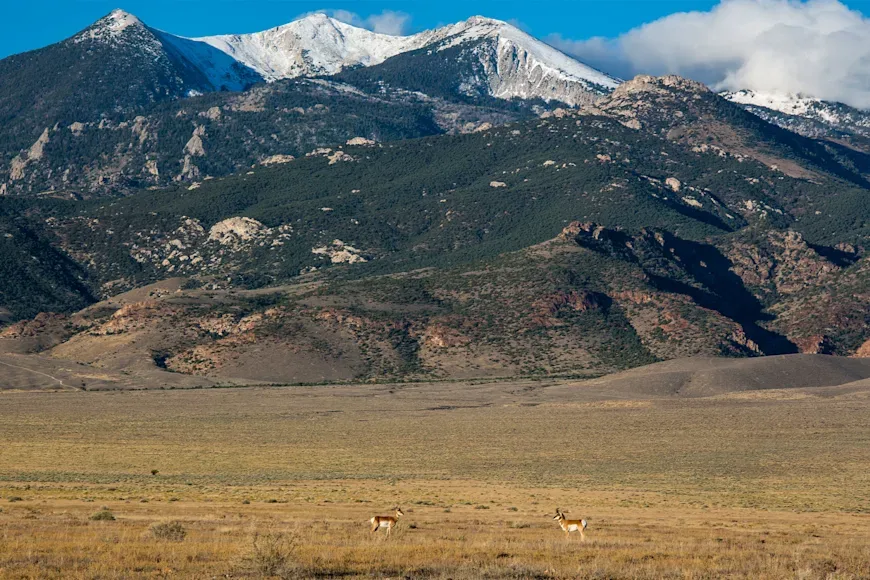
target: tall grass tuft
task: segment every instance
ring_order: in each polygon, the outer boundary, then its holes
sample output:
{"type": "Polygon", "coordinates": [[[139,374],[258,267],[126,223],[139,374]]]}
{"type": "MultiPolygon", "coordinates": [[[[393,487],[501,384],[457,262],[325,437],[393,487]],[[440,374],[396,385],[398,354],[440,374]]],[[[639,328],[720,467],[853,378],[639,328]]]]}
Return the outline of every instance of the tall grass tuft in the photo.
{"type": "Polygon", "coordinates": [[[298,577],[299,566],[297,559],[297,550],[300,542],[298,532],[283,532],[268,530],[264,532],[256,531],[252,534],[246,551],[242,556],[238,567],[240,572],[265,577],[292,578],[298,577]]]}
{"type": "Polygon", "coordinates": [[[154,539],[161,540],[179,542],[183,541],[187,535],[187,531],[179,521],[171,521],[167,522],[160,522],[152,524],[149,531],[151,535],[154,539]]]}

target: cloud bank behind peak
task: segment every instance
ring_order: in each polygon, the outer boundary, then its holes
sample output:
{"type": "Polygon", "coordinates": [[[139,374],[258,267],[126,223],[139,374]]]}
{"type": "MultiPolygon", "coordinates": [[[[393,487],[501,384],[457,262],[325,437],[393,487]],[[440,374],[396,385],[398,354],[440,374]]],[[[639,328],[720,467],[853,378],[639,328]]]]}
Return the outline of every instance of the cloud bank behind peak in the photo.
{"type": "Polygon", "coordinates": [[[710,11],[676,13],[641,26],[613,39],[597,38],[581,41],[552,36],[547,39],[553,45],[595,67],[627,79],[637,74],[677,74],[701,81],[718,90],[751,89],[757,91],[808,95],[822,99],[843,102],[859,108],[870,108],[870,20],[837,0],[723,0],[710,11]]]}
{"type": "Polygon", "coordinates": [[[389,10],[385,10],[380,13],[370,15],[366,17],[362,17],[358,14],[347,10],[338,9],[336,10],[327,10],[321,11],[326,13],[337,20],[359,27],[368,29],[374,32],[398,36],[403,35],[407,33],[411,18],[409,14],[402,12],[389,10]]]}

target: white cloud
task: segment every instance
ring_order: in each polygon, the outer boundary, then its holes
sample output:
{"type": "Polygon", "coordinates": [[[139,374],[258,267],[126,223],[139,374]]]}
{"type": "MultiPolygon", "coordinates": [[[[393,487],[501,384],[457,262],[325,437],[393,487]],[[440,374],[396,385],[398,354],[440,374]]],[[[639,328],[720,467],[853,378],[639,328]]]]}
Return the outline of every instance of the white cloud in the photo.
{"type": "Polygon", "coordinates": [[[379,14],[368,16],[367,21],[370,25],[372,30],[375,32],[393,35],[404,35],[410,22],[410,17],[407,13],[386,10],[379,14]]]}
{"type": "Polygon", "coordinates": [[[870,20],[836,0],[723,0],[708,12],[676,13],[634,29],[615,39],[595,38],[584,41],[574,41],[555,36],[548,39],[552,44],[592,65],[625,78],[641,73],[656,74],[675,73],[705,82],[715,89],[745,89],[808,94],[824,99],[841,101],[862,108],[870,107],[870,20]]]}
{"type": "Polygon", "coordinates": [[[325,13],[337,20],[359,27],[368,29],[378,33],[393,35],[402,35],[407,32],[410,22],[410,15],[402,12],[387,10],[377,14],[373,14],[366,17],[362,17],[358,14],[347,10],[338,9],[336,10],[325,10],[317,12],[325,13]]]}

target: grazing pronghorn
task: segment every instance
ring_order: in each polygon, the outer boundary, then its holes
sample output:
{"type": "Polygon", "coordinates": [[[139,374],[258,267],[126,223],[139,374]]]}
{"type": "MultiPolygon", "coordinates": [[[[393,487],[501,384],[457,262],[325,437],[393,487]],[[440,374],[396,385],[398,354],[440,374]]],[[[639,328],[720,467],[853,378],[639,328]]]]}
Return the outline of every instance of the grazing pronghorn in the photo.
{"type": "Polygon", "coordinates": [[[389,536],[393,527],[396,525],[399,517],[404,515],[401,508],[397,507],[395,513],[395,517],[391,516],[374,516],[369,520],[372,526],[371,532],[374,533],[380,528],[386,527],[387,531],[387,536],[389,536]]]}
{"type": "Polygon", "coordinates": [[[566,539],[569,539],[571,532],[579,531],[581,537],[581,541],[585,541],[585,530],[587,527],[587,522],[585,519],[571,520],[567,519],[562,511],[557,507],[556,513],[553,519],[557,521],[562,529],[566,534],[566,539]]]}

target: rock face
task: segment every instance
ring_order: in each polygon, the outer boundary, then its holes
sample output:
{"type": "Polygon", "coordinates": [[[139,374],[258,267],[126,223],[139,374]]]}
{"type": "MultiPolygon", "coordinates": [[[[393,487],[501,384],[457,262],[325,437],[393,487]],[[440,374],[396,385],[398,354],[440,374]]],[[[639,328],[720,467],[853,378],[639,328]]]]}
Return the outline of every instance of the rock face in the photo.
{"type": "Polygon", "coordinates": [[[335,239],[329,245],[312,249],[311,252],[316,255],[328,257],[332,264],[348,264],[363,263],[368,260],[362,255],[360,250],[341,241],[343,240],[335,239]]]}
{"type": "Polygon", "coordinates": [[[712,96],[710,90],[703,84],[673,75],[659,77],[640,75],[621,84],[605,98],[581,110],[585,114],[603,115],[613,117],[633,129],[648,128],[662,122],[670,114],[665,110],[671,110],[672,117],[665,124],[671,126],[681,124],[686,114],[682,109],[693,108],[694,102],[701,96],[712,96]]]}
{"type": "Polygon", "coordinates": [[[205,136],[205,127],[200,125],[196,127],[190,139],[186,144],[184,150],[188,155],[201,157],[205,155],[205,152],[203,144],[203,136],[205,136]]]}
{"type": "Polygon", "coordinates": [[[291,155],[281,154],[276,154],[278,155],[273,155],[266,158],[261,161],[261,165],[272,165],[289,163],[295,159],[295,157],[291,155]]]}
{"type": "Polygon", "coordinates": [[[223,245],[234,246],[252,240],[261,235],[267,230],[266,226],[257,220],[245,217],[233,217],[219,222],[210,228],[208,239],[223,245]]]}
{"type": "MultiPolygon", "coordinates": [[[[540,61],[529,50],[512,40],[500,36],[496,39],[488,40],[474,49],[473,54],[478,58],[484,73],[483,82],[479,84],[493,97],[506,99],[517,98],[528,99],[541,98],[548,101],[556,100],[573,106],[592,103],[614,86],[616,82],[603,76],[596,82],[565,74],[551,68],[540,61]]],[[[464,84],[468,88],[473,86],[470,79],[464,84]]]]}
{"type": "Polygon", "coordinates": [[[346,141],[346,145],[351,146],[372,146],[377,145],[375,141],[362,137],[355,137],[346,141]]]}
{"type": "MultiPolygon", "coordinates": [[[[674,350],[670,344],[662,345],[659,337],[667,337],[668,341],[684,341],[683,347],[704,344],[703,326],[686,313],[702,304],[718,313],[716,323],[722,333],[717,354],[753,355],[795,351],[797,347],[782,337],[776,337],[762,323],[770,316],[763,310],[762,301],[768,298],[765,292],[777,297],[775,279],[785,291],[798,292],[797,280],[808,274],[797,274],[794,269],[810,272],[815,278],[804,280],[808,285],[818,278],[818,271],[830,271],[812,258],[819,258],[800,237],[785,235],[772,238],[780,251],[798,251],[803,260],[800,264],[785,258],[780,269],[764,278],[769,285],[749,285],[750,276],[739,278],[733,274],[742,267],[728,259],[742,258],[743,247],[730,249],[726,257],[720,248],[683,240],[665,231],[647,229],[631,232],[608,228],[589,222],[574,222],[565,228],[559,238],[624,264],[643,264],[644,275],[653,280],[679,278],[697,289],[684,295],[658,291],[633,291],[624,287],[615,288],[608,295],[630,313],[638,328],[646,328],[649,348],[671,349],[655,351],[662,355],[673,356],[674,350]]],[[[713,324],[710,319],[702,324],[713,324]]]]}
{"type": "Polygon", "coordinates": [[[856,351],[854,356],[858,358],[870,358],[870,340],[868,340],[861,344],[861,345],[856,351]]]}
{"type": "Polygon", "coordinates": [[[28,150],[14,158],[11,162],[9,174],[10,181],[15,181],[23,179],[25,175],[24,171],[28,163],[38,161],[43,158],[45,145],[49,143],[50,139],[49,128],[46,128],[34,144],[28,150]]]}
{"type": "Polygon", "coordinates": [[[43,333],[55,331],[56,332],[65,326],[69,326],[69,318],[65,315],[53,313],[40,313],[31,320],[25,320],[19,321],[1,330],[0,331],[0,338],[7,339],[28,338],[37,336],[43,333]]]}
{"type": "Polygon", "coordinates": [[[733,265],[731,269],[749,286],[765,294],[776,293],[782,295],[794,294],[807,288],[823,284],[840,271],[840,267],[821,256],[808,245],[800,233],[792,231],[783,232],[773,231],[767,234],[765,244],[735,242],[727,254],[733,265]]]}

